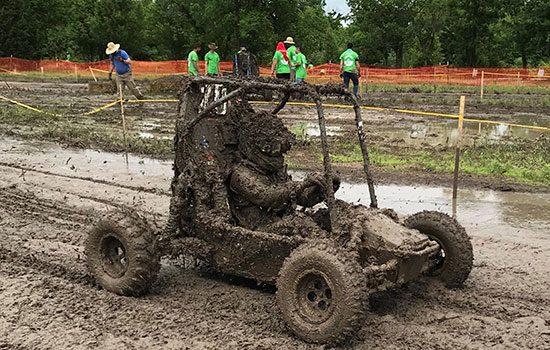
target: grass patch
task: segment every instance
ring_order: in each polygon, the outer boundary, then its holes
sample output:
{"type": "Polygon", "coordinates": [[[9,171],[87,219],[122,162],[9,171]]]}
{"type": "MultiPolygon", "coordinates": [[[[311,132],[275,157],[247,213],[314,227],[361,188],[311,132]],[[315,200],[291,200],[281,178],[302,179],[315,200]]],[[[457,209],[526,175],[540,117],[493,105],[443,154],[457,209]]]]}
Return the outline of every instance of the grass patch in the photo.
{"type": "MultiPolygon", "coordinates": [[[[536,185],[550,186],[550,137],[543,135],[535,141],[518,140],[486,143],[463,147],[461,151],[461,172],[475,175],[490,176],[504,176],[512,178],[518,182],[536,185]]],[[[390,167],[407,169],[411,167],[415,167],[432,173],[452,173],[454,169],[454,161],[455,153],[453,147],[436,153],[431,150],[414,149],[406,147],[390,149],[374,146],[369,149],[371,164],[383,167],[390,167]]],[[[363,162],[361,148],[357,144],[336,142],[332,149],[331,159],[335,162],[363,162]]]]}

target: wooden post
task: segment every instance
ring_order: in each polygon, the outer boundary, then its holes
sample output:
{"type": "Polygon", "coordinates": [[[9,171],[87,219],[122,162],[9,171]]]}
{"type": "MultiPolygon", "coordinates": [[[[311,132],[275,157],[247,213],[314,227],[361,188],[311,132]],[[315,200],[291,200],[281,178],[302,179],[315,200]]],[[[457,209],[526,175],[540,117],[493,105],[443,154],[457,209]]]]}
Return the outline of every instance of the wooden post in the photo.
{"type": "Polygon", "coordinates": [[[94,73],[92,68],[89,66],[89,69],[93,78],[96,83],[97,81],[97,80],[94,73]]]}
{"type": "Polygon", "coordinates": [[[481,71],[481,86],[480,95],[479,95],[483,101],[483,85],[485,78],[485,72],[483,71],[481,71]]]}
{"type": "Polygon", "coordinates": [[[363,88],[361,82],[361,77],[358,77],[358,80],[359,87],[358,89],[359,95],[362,99],[364,97],[363,94],[363,88]]]}
{"type": "Polygon", "coordinates": [[[434,65],[433,77],[434,93],[438,92],[437,91],[436,78],[436,68],[434,65]]]}
{"type": "Polygon", "coordinates": [[[366,71],[366,93],[368,94],[369,78],[369,70],[367,66],[366,71]]]}
{"type": "Polygon", "coordinates": [[[453,218],[456,218],[457,206],[457,199],[458,179],[460,160],[460,149],[462,140],[463,126],[464,115],[465,103],[465,96],[460,96],[460,104],[458,124],[458,137],[456,146],[455,163],[453,183],[452,206],[452,214],[453,218]]]}
{"type": "Polygon", "coordinates": [[[124,104],[122,88],[122,84],[118,84],[120,101],[121,113],[123,132],[123,138],[125,150],[125,154],[126,164],[128,164],[128,146],[126,132],[125,116],[124,111],[124,104]]]}
{"type": "Polygon", "coordinates": [[[40,67],[41,69],[41,76],[44,77],[44,67],[40,67]]]}

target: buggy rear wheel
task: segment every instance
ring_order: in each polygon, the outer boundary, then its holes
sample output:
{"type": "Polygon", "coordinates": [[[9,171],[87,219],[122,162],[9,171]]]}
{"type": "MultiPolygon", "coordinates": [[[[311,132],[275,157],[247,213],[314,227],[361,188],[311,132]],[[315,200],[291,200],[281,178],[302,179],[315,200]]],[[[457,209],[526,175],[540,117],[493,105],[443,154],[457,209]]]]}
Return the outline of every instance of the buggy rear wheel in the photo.
{"type": "Polygon", "coordinates": [[[277,280],[277,300],[283,319],[291,331],[301,338],[309,342],[336,344],[340,343],[352,335],[359,326],[364,314],[367,294],[366,279],[356,255],[336,246],[332,242],[322,241],[307,243],[294,250],[284,262],[277,280]]]}
{"type": "Polygon", "coordinates": [[[446,286],[452,288],[461,286],[468,277],[471,271],[473,264],[473,250],[470,238],[463,227],[453,218],[443,213],[434,211],[423,211],[412,215],[407,218],[404,223],[409,228],[416,229],[438,243],[441,248],[434,257],[434,267],[430,270],[428,274],[438,278],[444,282],[446,286]]]}
{"type": "Polygon", "coordinates": [[[95,278],[97,284],[109,291],[122,295],[131,295],[135,296],[144,294],[150,287],[155,280],[160,267],[158,245],[151,228],[147,223],[145,219],[135,213],[112,212],[104,216],[92,229],[87,238],[85,245],[85,252],[87,259],[88,270],[95,278]]]}

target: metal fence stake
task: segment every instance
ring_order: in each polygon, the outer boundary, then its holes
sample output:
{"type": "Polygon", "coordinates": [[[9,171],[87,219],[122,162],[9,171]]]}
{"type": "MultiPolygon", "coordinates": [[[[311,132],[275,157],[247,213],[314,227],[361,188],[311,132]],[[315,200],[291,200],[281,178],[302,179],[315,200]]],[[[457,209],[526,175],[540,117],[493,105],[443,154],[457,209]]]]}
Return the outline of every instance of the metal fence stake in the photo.
{"type": "Polygon", "coordinates": [[[458,137],[456,146],[455,163],[453,183],[452,206],[452,214],[453,218],[456,218],[457,206],[457,200],[458,178],[460,162],[460,149],[462,140],[463,128],[464,113],[465,105],[465,96],[460,96],[460,106],[458,124],[458,137]]]}

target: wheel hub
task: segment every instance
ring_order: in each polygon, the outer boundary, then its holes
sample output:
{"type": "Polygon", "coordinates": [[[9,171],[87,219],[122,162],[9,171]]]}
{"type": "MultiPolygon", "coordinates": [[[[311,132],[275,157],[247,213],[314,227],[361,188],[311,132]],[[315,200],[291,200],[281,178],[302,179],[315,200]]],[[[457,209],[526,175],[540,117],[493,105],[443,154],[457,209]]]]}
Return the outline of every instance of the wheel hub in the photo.
{"type": "Polygon", "coordinates": [[[103,268],[108,275],[114,278],[118,278],[124,275],[128,267],[128,263],[126,255],[126,250],[124,244],[117,238],[111,235],[106,237],[101,241],[100,245],[101,259],[103,268]]]}
{"type": "Polygon", "coordinates": [[[300,280],[297,287],[297,294],[300,307],[300,312],[302,317],[312,323],[321,323],[327,320],[332,314],[334,308],[333,305],[333,298],[332,287],[323,274],[319,272],[307,272],[300,280]]]}
{"type": "Polygon", "coordinates": [[[445,263],[446,253],[445,248],[441,241],[436,238],[432,236],[429,236],[429,239],[434,241],[438,244],[440,248],[438,252],[433,256],[434,263],[433,267],[431,271],[432,274],[439,274],[443,268],[445,263]]]}

